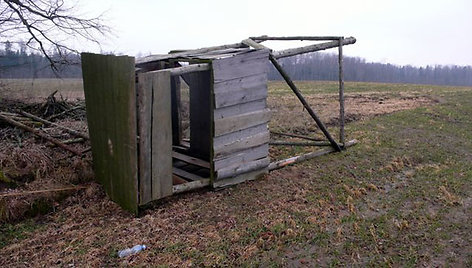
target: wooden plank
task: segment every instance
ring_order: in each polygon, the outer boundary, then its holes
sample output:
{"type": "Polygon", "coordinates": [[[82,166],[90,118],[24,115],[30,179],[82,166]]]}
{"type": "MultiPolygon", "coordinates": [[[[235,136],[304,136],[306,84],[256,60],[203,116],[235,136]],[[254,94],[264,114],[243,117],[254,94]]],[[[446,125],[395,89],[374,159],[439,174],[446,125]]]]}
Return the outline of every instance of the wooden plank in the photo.
{"type": "Polygon", "coordinates": [[[324,41],[333,40],[337,40],[341,37],[335,36],[301,36],[281,37],[275,37],[263,36],[260,36],[256,37],[250,37],[250,39],[260,41],[277,40],[281,41],[286,40],[297,40],[301,41],[305,40],[310,41],[324,41]]]}
{"type": "Polygon", "coordinates": [[[215,94],[215,107],[218,108],[230,106],[239,104],[267,98],[267,88],[265,84],[258,87],[243,89],[233,92],[224,93],[220,94],[215,94]]]}
{"type": "Polygon", "coordinates": [[[171,73],[172,76],[177,76],[192,72],[196,72],[209,71],[211,68],[210,64],[206,63],[201,63],[199,64],[192,64],[175,68],[169,69],[171,73]]]}
{"type": "Polygon", "coordinates": [[[175,194],[190,191],[206,187],[210,185],[210,179],[201,179],[203,180],[199,180],[190,182],[184,184],[174,185],[173,188],[173,193],[175,194]]]}
{"type": "Polygon", "coordinates": [[[231,143],[257,134],[262,133],[268,132],[267,122],[266,124],[264,121],[264,123],[245,129],[226,134],[221,136],[215,137],[214,137],[213,141],[213,145],[215,150],[219,150],[217,148],[223,145],[231,143]]]}
{"type": "Polygon", "coordinates": [[[215,172],[229,166],[237,164],[238,165],[244,165],[249,162],[262,158],[267,157],[268,153],[269,145],[266,143],[259,146],[254,147],[245,149],[229,155],[225,157],[216,159],[214,161],[214,166],[215,172]]]}
{"type": "Polygon", "coordinates": [[[171,77],[169,72],[163,71],[164,72],[148,73],[144,74],[152,77],[153,100],[152,113],[152,185],[152,198],[155,200],[167,196],[172,195],[172,135],[171,112],[171,77]]]}
{"type": "Polygon", "coordinates": [[[172,153],[172,157],[176,159],[178,159],[187,163],[202,167],[210,169],[210,163],[207,161],[202,160],[197,158],[186,155],[173,151],[172,153]]]}
{"type": "Polygon", "coordinates": [[[271,114],[269,108],[261,111],[256,111],[234,116],[221,119],[214,119],[214,136],[220,136],[229,133],[244,129],[270,121],[271,114]]]}
{"type": "Polygon", "coordinates": [[[267,73],[256,73],[256,74],[243,77],[236,79],[225,81],[214,85],[214,94],[223,93],[228,93],[236,91],[247,88],[253,88],[262,85],[267,84],[267,73]]]}
{"type": "Polygon", "coordinates": [[[249,148],[258,146],[269,142],[270,136],[269,131],[257,134],[237,140],[231,142],[227,144],[223,144],[214,148],[214,158],[217,159],[231,154],[238,151],[249,148]]]}
{"type": "Polygon", "coordinates": [[[152,55],[137,59],[136,64],[137,67],[142,67],[154,62],[159,61],[176,58],[185,57],[196,54],[200,53],[204,53],[217,50],[221,50],[231,48],[241,48],[248,47],[245,45],[240,43],[236,43],[234,44],[230,44],[203,48],[185,51],[183,52],[169,54],[157,55],[152,55]]]}
{"type": "Polygon", "coordinates": [[[213,72],[214,82],[215,84],[238,78],[245,77],[257,74],[266,73],[268,67],[267,63],[269,52],[268,50],[255,50],[250,52],[236,55],[235,56],[221,59],[217,59],[212,61],[213,72]]]}
{"type": "Polygon", "coordinates": [[[259,179],[263,177],[268,172],[267,167],[266,169],[258,170],[247,173],[242,174],[237,176],[233,178],[222,179],[220,180],[215,180],[212,185],[213,188],[221,188],[226,187],[237,184],[247,181],[259,179]]]}
{"type": "Polygon", "coordinates": [[[151,121],[152,115],[151,111],[152,107],[152,76],[140,74],[138,74],[137,94],[138,124],[139,146],[139,153],[138,157],[139,169],[139,204],[145,204],[152,201],[151,172],[152,167],[151,160],[151,121]]]}
{"type": "Polygon", "coordinates": [[[272,141],[268,143],[270,144],[268,145],[283,146],[331,146],[331,143],[328,141],[316,141],[306,142],[302,142],[294,141],[296,142],[290,141],[272,141]]]}
{"type": "Polygon", "coordinates": [[[202,159],[210,160],[211,138],[211,72],[206,72],[191,73],[184,76],[189,86],[190,100],[190,133],[191,137],[190,144],[190,153],[195,156],[202,159]]]}
{"type": "Polygon", "coordinates": [[[179,168],[175,167],[173,167],[173,174],[174,174],[183,178],[194,181],[200,180],[205,178],[202,177],[195,174],[191,173],[179,168]]]}
{"type": "MultiPolygon", "coordinates": [[[[263,99],[267,98],[267,84],[265,79],[262,83],[241,83],[238,89],[229,91],[229,90],[217,93],[215,91],[215,108],[219,108],[249,102],[256,100],[263,99]]],[[[235,80],[231,81],[237,81],[244,82],[245,78],[235,80]]],[[[262,74],[258,76],[264,76],[267,74],[262,74]]]]}
{"type": "MultiPolygon", "coordinates": [[[[306,53],[324,50],[331,48],[338,47],[339,43],[336,39],[336,41],[327,42],[319,44],[315,44],[313,45],[296,48],[286,49],[287,50],[276,51],[272,53],[275,59],[283,58],[306,53]]],[[[345,45],[354,44],[357,40],[353,37],[349,37],[344,39],[342,44],[345,45]]]]}
{"type": "Polygon", "coordinates": [[[243,165],[235,164],[237,165],[230,166],[223,169],[218,170],[216,179],[218,180],[228,178],[232,178],[242,174],[267,168],[270,163],[269,157],[265,157],[265,158],[255,160],[247,163],[243,165]]]}
{"type": "Polygon", "coordinates": [[[126,56],[101,55],[86,53],[81,53],[84,88],[86,101],[87,119],[91,141],[95,176],[112,200],[116,202],[125,209],[134,213],[138,213],[138,186],[137,135],[135,73],[134,58],[126,56]]]}
{"type": "Polygon", "coordinates": [[[257,100],[245,103],[224,107],[219,108],[214,110],[214,119],[219,119],[233,116],[245,113],[263,110],[267,108],[267,104],[266,99],[261,99],[257,100]]]}
{"type": "MultiPolygon", "coordinates": [[[[270,171],[282,168],[282,167],[293,164],[308,160],[316,157],[331,153],[336,151],[335,149],[331,147],[332,148],[328,148],[305,154],[288,158],[289,159],[284,159],[279,161],[273,162],[268,166],[268,170],[270,171]]],[[[346,148],[354,145],[358,143],[358,141],[354,139],[346,143],[345,146],[346,148]]]]}

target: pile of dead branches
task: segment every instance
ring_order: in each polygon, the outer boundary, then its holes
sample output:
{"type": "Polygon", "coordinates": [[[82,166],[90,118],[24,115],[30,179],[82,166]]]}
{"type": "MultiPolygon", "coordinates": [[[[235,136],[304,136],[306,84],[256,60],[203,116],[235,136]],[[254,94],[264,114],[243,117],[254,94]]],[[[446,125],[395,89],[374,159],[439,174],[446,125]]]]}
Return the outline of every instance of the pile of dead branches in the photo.
{"type": "Polygon", "coordinates": [[[0,104],[0,223],[13,221],[48,213],[66,196],[86,187],[93,177],[91,165],[90,144],[87,130],[84,101],[68,102],[52,93],[48,98],[41,102],[32,103],[12,100],[3,100],[0,104]]]}
{"type": "Polygon", "coordinates": [[[53,121],[65,117],[80,121],[85,120],[85,105],[81,103],[73,105],[62,98],[59,100],[55,97],[56,91],[49,96],[43,104],[39,105],[21,106],[21,105],[14,107],[15,112],[11,112],[12,108],[8,109],[10,111],[0,111],[0,120],[3,123],[33,134],[52,144],[70,152],[77,156],[81,156],[90,149],[79,151],[68,146],[68,144],[84,142],[89,139],[88,134],[62,125],[53,121]],[[63,141],[57,138],[63,138],[63,141]]]}

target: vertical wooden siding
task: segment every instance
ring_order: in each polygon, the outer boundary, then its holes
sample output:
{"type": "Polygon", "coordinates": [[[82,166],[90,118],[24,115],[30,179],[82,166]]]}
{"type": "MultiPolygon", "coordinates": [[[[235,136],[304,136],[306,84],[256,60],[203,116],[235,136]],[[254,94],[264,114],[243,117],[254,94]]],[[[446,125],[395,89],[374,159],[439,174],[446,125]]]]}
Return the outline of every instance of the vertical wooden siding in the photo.
{"type": "Polygon", "coordinates": [[[165,71],[159,71],[138,74],[138,99],[139,121],[139,171],[140,176],[139,187],[140,197],[139,204],[144,204],[172,194],[172,144],[171,101],[171,77],[169,72],[165,71]]]}

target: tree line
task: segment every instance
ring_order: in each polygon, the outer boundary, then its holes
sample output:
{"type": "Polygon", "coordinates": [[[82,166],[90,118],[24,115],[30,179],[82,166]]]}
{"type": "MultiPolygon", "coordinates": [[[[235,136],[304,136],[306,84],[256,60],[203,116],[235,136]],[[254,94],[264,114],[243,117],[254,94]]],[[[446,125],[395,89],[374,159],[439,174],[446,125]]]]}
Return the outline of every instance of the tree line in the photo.
{"type": "MultiPolygon", "coordinates": [[[[344,75],[345,81],[400,83],[431,84],[439,85],[472,86],[472,66],[444,66],[440,65],[423,67],[401,66],[390,64],[368,62],[364,59],[356,57],[344,57],[344,75]]],[[[54,78],[59,76],[63,78],[81,78],[81,64],[59,64],[56,71],[50,68],[50,61],[43,55],[31,52],[23,45],[12,46],[8,41],[4,43],[4,48],[0,50],[0,78],[54,78]]],[[[338,81],[338,56],[334,54],[315,52],[282,59],[280,61],[284,68],[294,80],[325,80],[338,81]]],[[[270,67],[268,76],[269,80],[281,80],[282,78],[273,67],[270,67]]],[[[70,55],[76,58],[75,62],[80,62],[79,55],[70,55]]]]}
{"type": "MultiPolygon", "coordinates": [[[[56,64],[55,69],[51,68],[51,61],[42,54],[31,52],[23,42],[13,44],[7,40],[4,44],[4,49],[0,51],[0,78],[54,78],[58,77],[67,78],[82,78],[81,67],[79,64],[56,64]]],[[[74,54],[70,54],[70,58],[76,58],[75,62],[79,62],[80,60],[78,55],[74,54]]],[[[61,57],[62,56],[51,52],[50,56],[52,59],[61,57]]]]}
{"type": "MultiPolygon", "coordinates": [[[[410,65],[402,66],[391,64],[368,62],[364,59],[357,57],[344,57],[343,64],[345,81],[373,82],[400,83],[430,84],[439,85],[468,86],[472,86],[472,66],[447,66],[441,65],[421,67],[415,67],[410,65]]],[[[280,61],[284,69],[289,73],[293,80],[325,80],[338,81],[338,55],[334,54],[315,52],[282,59],[280,61]]],[[[269,80],[281,80],[282,78],[272,66],[269,73],[269,80]]]]}

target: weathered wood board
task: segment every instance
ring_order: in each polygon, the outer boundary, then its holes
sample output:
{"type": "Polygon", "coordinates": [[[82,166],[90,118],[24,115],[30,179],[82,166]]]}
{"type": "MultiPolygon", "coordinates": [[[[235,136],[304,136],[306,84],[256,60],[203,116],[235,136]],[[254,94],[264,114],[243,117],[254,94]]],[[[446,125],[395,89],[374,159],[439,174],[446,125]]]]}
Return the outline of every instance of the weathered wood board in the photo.
{"type": "Polygon", "coordinates": [[[247,113],[221,119],[216,119],[214,122],[214,128],[215,136],[220,136],[225,134],[230,133],[244,129],[257,125],[264,123],[267,123],[270,119],[271,115],[268,109],[261,110],[247,113]]]}
{"type": "Polygon", "coordinates": [[[219,170],[229,166],[237,164],[238,165],[244,165],[249,162],[255,160],[266,157],[268,151],[269,145],[266,143],[258,146],[245,149],[237,152],[228,156],[219,158],[214,160],[214,166],[215,170],[219,170]]]}
{"type": "Polygon", "coordinates": [[[152,164],[151,173],[152,180],[151,184],[152,188],[152,199],[156,200],[167,196],[172,195],[172,141],[171,88],[171,76],[169,71],[159,71],[147,73],[143,75],[152,77],[152,90],[153,94],[152,113],[152,147],[151,158],[152,164]]]}
{"type": "Polygon", "coordinates": [[[88,53],[82,53],[82,64],[84,88],[86,103],[87,119],[92,147],[93,165],[96,178],[104,187],[111,199],[130,212],[137,213],[138,209],[138,180],[137,139],[135,72],[134,58],[125,56],[100,55],[88,53]]]}
{"type": "Polygon", "coordinates": [[[267,107],[266,100],[267,99],[259,99],[261,100],[257,100],[240,104],[224,107],[214,110],[214,119],[220,119],[245,113],[250,112],[256,111],[263,110],[267,107]]]}
{"type": "Polygon", "coordinates": [[[220,179],[233,178],[239,175],[250,172],[255,171],[261,170],[265,168],[269,165],[270,161],[268,157],[267,157],[260,159],[249,162],[242,165],[240,164],[235,164],[235,165],[224,168],[217,171],[217,178],[220,179]]]}
{"type": "Polygon", "coordinates": [[[266,73],[256,75],[247,77],[239,79],[236,79],[221,83],[215,85],[215,108],[219,108],[253,101],[262,99],[266,99],[267,95],[267,83],[266,73]]]}
{"type": "Polygon", "coordinates": [[[145,204],[152,201],[151,176],[151,170],[152,166],[151,157],[151,142],[152,98],[152,76],[142,74],[138,74],[137,94],[138,120],[138,132],[139,138],[138,157],[139,179],[139,204],[145,204]]]}
{"type": "Polygon", "coordinates": [[[231,57],[220,59],[215,60],[212,62],[214,77],[214,82],[215,84],[223,82],[230,80],[254,75],[259,74],[266,73],[268,66],[267,61],[269,53],[269,50],[254,50],[247,53],[241,54],[231,57]]]}
{"type": "Polygon", "coordinates": [[[222,179],[213,181],[213,187],[216,188],[220,188],[229,186],[241,183],[247,181],[253,180],[261,178],[268,172],[268,171],[267,167],[263,169],[254,171],[238,175],[232,178],[222,179]]]}

